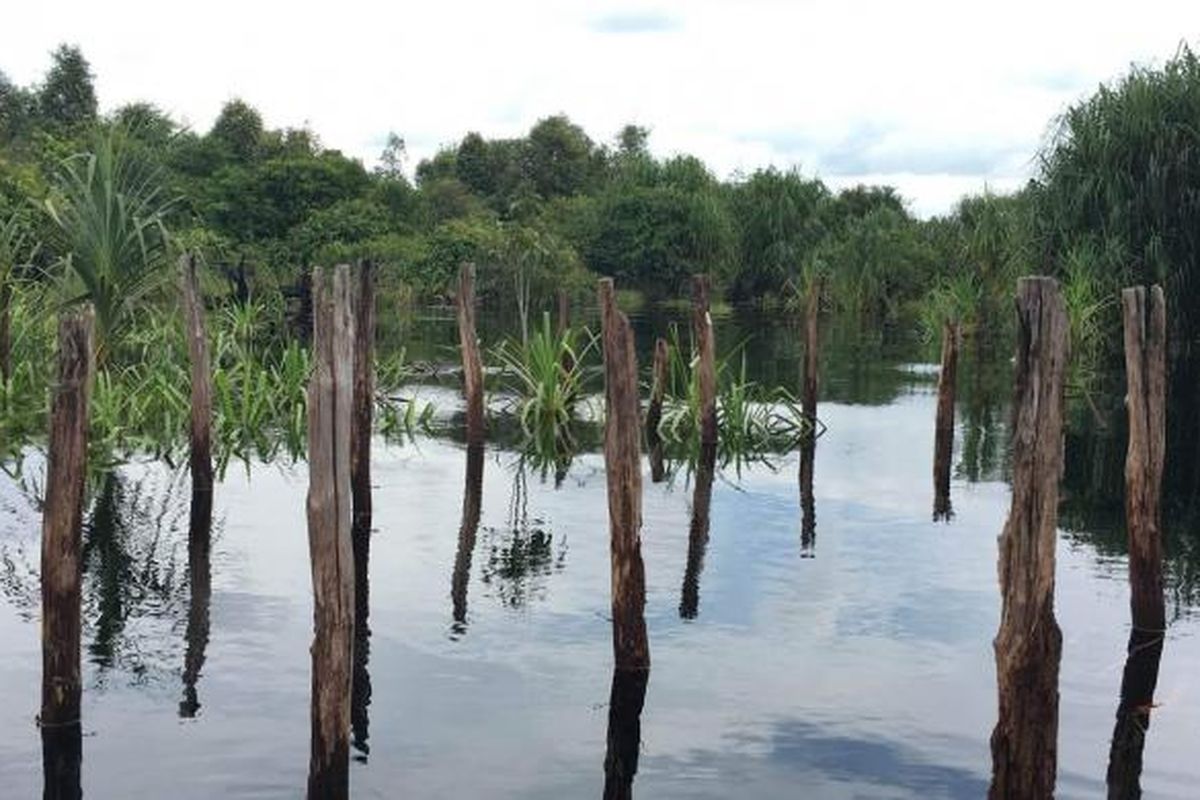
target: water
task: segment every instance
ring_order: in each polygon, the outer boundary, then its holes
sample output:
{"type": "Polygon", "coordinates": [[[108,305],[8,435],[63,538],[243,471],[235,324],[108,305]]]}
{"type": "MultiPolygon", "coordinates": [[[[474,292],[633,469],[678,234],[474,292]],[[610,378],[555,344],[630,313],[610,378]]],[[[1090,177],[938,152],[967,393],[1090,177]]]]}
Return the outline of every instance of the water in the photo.
{"type": "MultiPolygon", "coordinates": [[[[718,474],[713,484],[708,539],[689,542],[696,477],[682,468],[663,484],[645,483],[643,544],[652,668],[645,691],[634,793],[648,798],[978,798],[986,793],[997,698],[991,640],[997,628],[996,540],[1007,511],[1003,435],[1005,369],[962,373],[950,523],[931,521],[934,390],[921,347],[910,341],[831,330],[820,414],[829,429],[815,450],[815,541],[802,548],[796,454],[718,474]]],[[[355,797],[591,798],[602,794],[612,679],[606,499],[602,458],[593,452],[576,457],[561,484],[524,468],[516,452],[489,450],[484,459],[475,547],[461,533],[468,457],[449,437],[375,446],[375,530],[370,549],[369,704],[358,704],[351,781],[355,797]]],[[[159,463],[126,465],[101,484],[85,536],[83,781],[85,797],[268,798],[301,796],[308,764],[311,609],[303,465],[232,466],[217,490],[208,609],[202,571],[188,570],[186,477],[159,463]]],[[[1101,796],[1129,628],[1126,565],[1111,507],[1085,502],[1067,486],[1070,528],[1059,540],[1057,614],[1065,637],[1061,682],[1059,797],[1101,796]]],[[[37,576],[39,464],[31,458],[22,480],[0,482],[0,795],[25,799],[42,791],[41,742],[35,725],[40,679],[37,576]]],[[[1200,772],[1193,755],[1200,736],[1194,677],[1200,664],[1200,627],[1190,563],[1173,549],[1167,638],[1145,755],[1143,787],[1148,797],[1193,798],[1200,772]]],[[[719,342],[757,332],[748,361],[757,380],[796,383],[796,331],[780,321],[740,317],[718,321],[719,342]]],[[[415,358],[435,359],[453,334],[446,319],[432,314],[409,328],[415,358]]],[[[621,686],[615,727],[636,737],[638,687],[621,686]]],[[[447,410],[454,392],[426,386],[421,393],[447,410]]],[[[662,318],[639,319],[643,343],[662,318]]]]}

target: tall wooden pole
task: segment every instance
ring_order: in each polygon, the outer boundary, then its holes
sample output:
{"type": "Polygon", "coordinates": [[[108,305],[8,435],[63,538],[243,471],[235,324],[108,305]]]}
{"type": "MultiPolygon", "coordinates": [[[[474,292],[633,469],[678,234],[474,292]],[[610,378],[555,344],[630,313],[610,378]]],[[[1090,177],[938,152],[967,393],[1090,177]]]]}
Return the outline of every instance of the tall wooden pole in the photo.
{"type": "Polygon", "coordinates": [[[1068,357],[1068,320],[1057,282],[1047,277],[1021,278],[1017,293],[1018,341],[1016,353],[1012,435],[1012,493],[1010,514],[999,540],[999,580],[1002,597],[1002,613],[999,631],[994,642],[999,694],[999,716],[991,740],[993,775],[988,797],[993,800],[1040,800],[1053,797],[1057,767],[1058,681],[1062,636],[1054,615],[1055,557],[1059,486],[1063,465],[1063,386],[1068,357]]]}
{"type": "Polygon", "coordinates": [[[481,446],[484,441],[485,426],[484,419],[483,386],[482,365],[476,331],[475,306],[475,266],[465,262],[460,268],[456,301],[457,315],[464,380],[464,391],[466,402],[466,439],[468,446],[481,446]]]}
{"type": "Polygon", "coordinates": [[[652,482],[657,483],[665,479],[664,456],[664,444],[659,429],[661,421],[668,374],[668,343],[663,337],[657,337],[653,357],[650,398],[645,420],[646,435],[650,458],[652,482]]]}
{"type": "Polygon", "coordinates": [[[693,493],[687,557],[679,611],[681,619],[693,619],[698,616],[700,595],[700,578],[703,570],[710,529],[710,517],[712,490],[715,471],[715,445],[703,445],[697,463],[693,493]]]}
{"type": "Polygon", "coordinates": [[[336,267],[331,298],[319,269],[313,272],[314,312],[314,365],[308,393],[309,453],[310,480],[307,507],[314,599],[314,639],[312,647],[312,724],[308,800],[348,798],[349,745],[354,627],[354,561],[351,537],[352,505],[350,470],[355,326],[348,266],[336,267]]]}
{"type": "Polygon", "coordinates": [[[207,339],[203,298],[200,288],[196,260],[191,253],[180,257],[181,292],[190,364],[191,402],[189,467],[192,479],[191,520],[189,527],[189,540],[196,535],[209,533],[213,499],[212,426],[212,392],[211,369],[207,339]]]}
{"type": "Polygon", "coordinates": [[[1160,286],[1155,285],[1147,292],[1144,287],[1126,288],[1122,293],[1122,299],[1129,435],[1125,472],[1132,624],[1107,775],[1109,798],[1135,798],[1141,796],[1140,778],[1145,737],[1149,727],[1166,628],[1163,575],[1163,548],[1161,522],[1161,497],[1166,435],[1166,303],[1160,286]]]}
{"type": "Polygon", "coordinates": [[[822,284],[820,278],[814,278],[810,283],[806,296],[804,326],[805,353],[803,367],[801,401],[803,415],[809,429],[801,444],[799,475],[801,506],[801,557],[812,557],[815,547],[815,501],[813,485],[815,469],[819,367],[819,315],[822,284]]]}
{"type": "Polygon", "coordinates": [[[42,633],[43,676],[41,710],[39,716],[43,743],[44,797],[48,800],[74,800],[80,797],[81,729],[81,532],[85,483],[90,394],[94,372],[94,313],[89,306],[61,317],[58,330],[58,373],[52,396],[45,503],[43,515],[41,562],[42,633]]]}
{"type": "Polygon", "coordinates": [[[953,447],[958,351],[959,327],[956,322],[946,322],[943,326],[943,337],[937,395],[933,476],[934,480],[934,501],[933,516],[936,521],[948,519],[953,515],[950,494],[950,478],[953,447]]]}
{"type": "Polygon", "coordinates": [[[43,515],[41,563],[43,672],[41,720],[42,726],[59,726],[78,721],[80,714],[81,558],[81,528],[85,481],[90,394],[94,370],[94,316],[90,308],[64,315],[58,326],[58,375],[52,398],[45,505],[43,515]]]}
{"type": "Polygon", "coordinates": [[[710,283],[707,275],[695,275],[692,280],[693,338],[696,350],[700,403],[698,423],[701,445],[716,445],[718,440],[718,426],[716,400],[715,342],[710,309],[710,283]]]}
{"type": "Polygon", "coordinates": [[[637,367],[632,331],[626,316],[617,309],[612,279],[603,279],[599,281],[598,293],[601,312],[606,404],[605,433],[605,455],[611,548],[613,643],[616,668],[622,670],[649,669],[650,659],[644,614],[645,596],[645,578],[640,546],[642,487],[640,460],[640,424],[637,367]]]}
{"type": "Polygon", "coordinates": [[[374,354],[374,342],[376,330],[376,312],[374,266],[371,261],[361,261],[355,272],[353,293],[355,326],[353,379],[353,420],[351,432],[351,475],[353,502],[353,514],[357,532],[362,536],[369,535],[372,510],[371,481],[371,440],[375,385],[374,354]]]}

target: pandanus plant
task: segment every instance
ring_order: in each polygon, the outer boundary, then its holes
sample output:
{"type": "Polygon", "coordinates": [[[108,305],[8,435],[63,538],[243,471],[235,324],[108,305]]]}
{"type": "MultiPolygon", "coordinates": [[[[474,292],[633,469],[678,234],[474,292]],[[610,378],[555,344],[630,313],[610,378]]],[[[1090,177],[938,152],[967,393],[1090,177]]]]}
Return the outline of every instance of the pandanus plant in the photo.
{"type": "Polygon", "coordinates": [[[92,151],[71,156],[62,163],[54,190],[43,206],[59,232],[54,244],[58,252],[64,296],[68,303],[91,302],[96,312],[98,351],[103,359],[114,338],[146,295],[155,288],[167,273],[169,237],[164,220],[175,202],[165,191],[160,171],[130,148],[128,133],[121,125],[99,129],[93,136],[92,151]]]}

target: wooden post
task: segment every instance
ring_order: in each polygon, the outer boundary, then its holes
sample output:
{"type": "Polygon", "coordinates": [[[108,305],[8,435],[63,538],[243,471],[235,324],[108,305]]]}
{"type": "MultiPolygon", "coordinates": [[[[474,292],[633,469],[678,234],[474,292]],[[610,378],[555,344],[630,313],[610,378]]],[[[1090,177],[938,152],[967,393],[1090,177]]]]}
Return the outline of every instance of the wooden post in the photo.
{"type": "Polygon", "coordinates": [[[369,534],[372,512],[371,477],[371,441],[375,385],[374,362],[374,343],[376,328],[374,265],[369,261],[361,261],[356,271],[353,290],[355,327],[353,387],[353,420],[351,432],[351,474],[354,520],[358,534],[356,540],[369,534]]]}
{"type": "Polygon", "coordinates": [[[1155,285],[1147,292],[1144,287],[1126,288],[1122,294],[1129,436],[1125,469],[1132,626],[1110,754],[1107,780],[1110,798],[1141,797],[1140,778],[1145,737],[1149,727],[1166,628],[1163,576],[1163,551],[1160,508],[1166,433],[1166,303],[1160,286],[1155,285]]]}
{"type": "Polygon", "coordinates": [[[189,542],[196,534],[209,533],[213,498],[213,471],[211,437],[212,415],[212,388],[203,299],[200,289],[195,256],[186,254],[180,257],[181,292],[190,364],[191,402],[189,467],[192,479],[191,522],[189,529],[189,542]]]}
{"type": "Polygon", "coordinates": [[[1134,627],[1160,636],[1165,632],[1165,610],[1163,590],[1163,553],[1160,506],[1166,435],[1166,320],[1165,303],[1161,287],[1155,285],[1148,294],[1143,287],[1125,289],[1122,293],[1129,435],[1125,472],[1132,619],[1134,627]]]}
{"type": "Polygon", "coordinates": [[[709,539],[711,499],[715,467],[716,448],[712,445],[703,445],[698,459],[693,494],[687,559],[679,609],[681,619],[695,619],[698,613],[700,590],[700,580],[709,539]]]}
{"type": "Polygon", "coordinates": [[[818,337],[819,305],[822,284],[819,278],[813,278],[806,296],[805,323],[805,351],[801,400],[803,413],[815,435],[817,412],[819,358],[819,341],[818,337]]]}
{"type": "Polygon", "coordinates": [[[664,458],[664,444],[659,430],[668,376],[668,344],[665,338],[660,337],[656,339],[654,350],[650,398],[645,422],[647,442],[650,452],[651,474],[652,482],[658,483],[665,479],[664,458]]]}
{"type": "Polygon", "coordinates": [[[999,580],[1002,597],[1001,623],[994,643],[999,693],[999,717],[991,739],[993,774],[989,794],[990,800],[1040,800],[1053,797],[1057,766],[1058,680],[1062,636],[1054,615],[1055,557],[1059,486],[1063,465],[1063,386],[1068,357],[1068,320],[1057,282],[1048,277],[1021,278],[1017,293],[1017,341],[1012,433],[1012,494],[1010,514],[999,540],[999,580]]]}
{"type": "Polygon", "coordinates": [[[89,406],[94,368],[94,314],[89,306],[61,317],[58,330],[58,374],[52,397],[41,557],[42,637],[43,672],[41,710],[39,716],[43,744],[44,798],[51,800],[73,800],[80,797],[81,730],[80,719],[81,689],[81,532],[85,483],[89,406]]]}
{"type": "Polygon", "coordinates": [[[632,331],[626,316],[616,308],[613,280],[607,278],[599,280],[598,293],[601,312],[606,404],[605,433],[605,456],[610,527],[613,641],[616,668],[623,670],[649,669],[650,659],[644,614],[645,596],[644,566],[640,549],[642,486],[640,459],[640,424],[637,367],[632,331]]]}
{"type": "Polygon", "coordinates": [[[561,288],[556,291],[557,317],[556,329],[557,333],[560,338],[570,328],[570,299],[569,294],[566,289],[561,288]]]}
{"type": "Polygon", "coordinates": [[[632,800],[632,786],[637,771],[640,747],[640,717],[643,709],[650,670],[629,671],[614,669],[610,695],[605,762],[605,784],[603,796],[606,800],[632,800]]]}
{"type": "Polygon", "coordinates": [[[464,391],[466,402],[466,439],[468,446],[480,446],[484,443],[484,414],[482,364],[479,352],[475,318],[475,266],[470,263],[463,263],[460,268],[456,305],[464,380],[464,391]]]}
{"type": "Polygon", "coordinates": [[[58,378],[53,390],[42,538],[41,565],[43,670],[41,720],[42,726],[62,726],[80,720],[81,552],[81,527],[85,483],[89,405],[94,367],[93,335],[95,318],[90,307],[63,316],[58,327],[58,378]]]}
{"type": "Polygon", "coordinates": [[[819,305],[822,288],[822,281],[817,277],[810,282],[806,298],[804,326],[805,352],[803,367],[801,401],[803,415],[809,427],[807,434],[801,444],[799,475],[801,506],[801,557],[812,557],[815,547],[815,501],[813,489],[817,427],[817,417],[819,361],[819,305]]]}
{"type": "Polygon", "coordinates": [[[700,417],[697,421],[702,445],[715,445],[718,440],[718,427],[716,401],[715,343],[710,310],[710,285],[707,275],[694,275],[692,281],[693,305],[693,335],[699,378],[700,417]]]}
{"type": "Polygon", "coordinates": [[[933,520],[949,520],[953,515],[950,494],[950,478],[953,447],[959,329],[958,322],[947,322],[943,326],[943,336],[936,411],[934,464],[933,472],[934,482],[934,501],[933,520]]]}
{"type": "Polygon", "coordinates": [[[355,327],[348,265],[339,265],[334,272],[332,299],[319,269],[313,270],[314,322],[314,364],[308,392],[309,460],[308,526],[313,585],[315,634],[312,647],[311,750],[308,790],[310,800],[348,797],[349,744],[354,628],[354,564],[351,538],[352,512],[350,465],[355,327]]]}
{"type": "Polygon", "coordinates": [[[468,592],[472,560],[481,513],[482,485],[484,461],[483,447],[468,447],[460,528],[454,568],[451,584],[452,612],[452,632],[456,637],[465,634],[467,628],[468,592]]]}

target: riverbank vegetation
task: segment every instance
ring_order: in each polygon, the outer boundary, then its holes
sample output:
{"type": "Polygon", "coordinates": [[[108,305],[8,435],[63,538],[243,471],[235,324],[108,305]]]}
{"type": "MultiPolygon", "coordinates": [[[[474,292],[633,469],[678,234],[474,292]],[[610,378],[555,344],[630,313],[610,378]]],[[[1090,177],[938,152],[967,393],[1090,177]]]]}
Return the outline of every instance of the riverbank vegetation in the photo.
{"type": "MultiPolygon", "coordinates": [[[[771,167],[722,179],[692,155],[654,156],[648,129],[627,125],[608,140],[560,115],[540,119],[523,137],[490,139],[472,131],[412,166],[400,135],[389,135],[373,168],[323,144],[310,129],[273,129],[246,101],[230,100],[207,131],[192,130],[149,103],[131,103],[101,114],[88,61],[77,47],[61,46],[41,83],[17,87],[0,72],[0,341],[6,442],[44,415],[51,322],[58,308],[86,299],[96,307],[103,373],[97,389],[99,440],[136,448],[183,428],[184,360],[171,269],[178,252],[195,252],[204,266],[216,347],[218,420],[237,420],[243,433],[225,435],[229,452],[270,449],[247,439],[269,429],[286,432],[281,441],[300,445],[308,266],[367,257],[376,262],[385,307],[448,302],[458,264],[476,262],[483,303],[519,311],[524,341],[498,354],[524,387],[523,419],[551,419],[549,443],[571,434],[560,424],[574,404],[582,374],[555,373],[565,342],[535,322],[559,288],[588,299],[596,276],[612,276],[643,299],[679,298],[690,275],[707,272],[724,302],[794,309],[811,286],[820,286],[822,308],[860,316],[864,326],[917,325],[934,335],[949,317],[981,352],[1007,342],[1013,279],[1032,272],[1058,276],[1068,303],[1073,341],[1072,396],[1088,398],[1086,414],[1120,425],[1119,409],[1097,407],[1091,398],[1110,365],[1119,364],[1116,291],[1127,284],[1156,281],[1166,286],[1172,321],[1173,393],[1191,399],[1200,392],[1200,372],[1192,355],[1200,330],[1197,238],[1200,234],[1200,64],[1186,45],[1160,66],[1140,66],[1065,111],[1042,147],[1032,179],[1017,193],[966,197],[946,215],[919,220],[890,186],[832,189],[815,176],[771,167]]],[[[1200,449],[1200,422],[1180,419],[1173,446],[1200,449]]],[[[416,407],[396,406],[383,416],[397,429],[431,415],[416,407]]],[[[1193,489],[1200,489],[1193,458],[1168,460],[1193,489]]]]}

